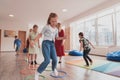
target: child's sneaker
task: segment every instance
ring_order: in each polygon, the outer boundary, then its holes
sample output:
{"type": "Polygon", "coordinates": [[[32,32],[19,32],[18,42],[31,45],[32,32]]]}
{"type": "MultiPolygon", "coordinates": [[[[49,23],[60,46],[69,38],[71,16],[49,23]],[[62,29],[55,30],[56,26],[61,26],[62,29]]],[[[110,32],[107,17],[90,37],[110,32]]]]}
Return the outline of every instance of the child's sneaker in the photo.
{"type": "Polygon", "coordinates": [[[35,73],[35,80],[39,80],[39,76],[40,74],[37,70],[35,73]]]}
{"type": "Polygon", "coordinates": [[[58,71],[56,69],[54,71],[53,70],[54,76],[58,76],[58,71]]]}

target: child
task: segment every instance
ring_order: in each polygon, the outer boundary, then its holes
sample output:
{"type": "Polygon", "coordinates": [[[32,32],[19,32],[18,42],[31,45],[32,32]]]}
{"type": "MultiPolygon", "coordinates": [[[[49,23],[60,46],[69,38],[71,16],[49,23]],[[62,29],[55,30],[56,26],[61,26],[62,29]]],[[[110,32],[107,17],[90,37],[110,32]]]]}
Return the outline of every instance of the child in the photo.
{"type": "Polygon", "coordinates": [[[89,62],[87,61],[90,61],[91,66],[93,62],[92,60],[88,55],[91,49],[89,45],[90,44],[94,49],[94,47],[88,39],[84,38],[84,35],[81,31],[79,34],[80,41],[79,39],[80,43],[80,50],[81,52],[83,48],[83,57],[86,63],[85,67],[86,65],[88,67],[89,66],[89,62]]]}
{"type": "MultiPolygon", "coordinates": [[[[59,58],[59,63],[61,63],[62,56],[66,55],[64,53],[64,40],[59,40],[55,39],[55,44],[57,55],[59,58]]],[[[61,24],[59,22],[57,25],[58,33],[59,37],[64,37],[64,31],[61,27],[61,24]]]]}
{"type": "MultiPolygon", "coordinates": [[[[35,46],[31,46],[31,44],[29,44],[29,52],[31,60],[31,65],[37,64],[36,60],[37,56],[38,51],[39,53],[39,41],[37,40],[35,44],[33,45],[35,46]]],[[[37,29],[38,31],[38,27],[39,26],[35,25],[34,24],[33,29],[30,33],[29,36],[29,42],[30,42],[34,41],[38,34],[37,29]]]]}
{"type": "Polygon", "coordinates": [[[14,49],[16,44],[16,50],[15,48],[16,53],[16,57],[18,55],[20,50],[21,44],[21,40],[16,36],[15,35],[14,45],[14,49]]]}
{"type": "MultiPolygon", "coordinates": [[[[35,73],[35,80],[38,80],[39,76],[46,68],[50,62],[50,59],[52,59],[52,70],[55,76],[59,75],[58,74],[57,70],[56,69],[57,63],[57,59],[55,47],[54,42],[55,39],[62,40],[66,38],[67,37],[58,37],[58,29],[56,28],[58,17],[56,13],[50,13],[49,17],[48,18],[47,24],[42,30],[40,34],[36,37],[35,42],[42,36],[43,34],[44,36],[44,38],[42,44],[42,51],[44,58],[44,60],[40,65],[35,73]]],[[[34,42],[32,43],[33,45],[34,43],[34,42]]]]}

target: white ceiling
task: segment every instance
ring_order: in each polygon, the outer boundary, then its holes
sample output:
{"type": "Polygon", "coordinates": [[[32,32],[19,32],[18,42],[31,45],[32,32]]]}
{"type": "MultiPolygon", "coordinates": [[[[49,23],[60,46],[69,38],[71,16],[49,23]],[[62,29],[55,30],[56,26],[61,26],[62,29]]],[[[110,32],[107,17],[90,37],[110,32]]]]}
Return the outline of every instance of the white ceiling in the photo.
{"type": "Polygon", "coordinates": [[[21,26],[26,27],[24,26],[28,27],[28,25],[33,24],[43,25],[46,24],[47,18],[50,12],[55,12],[57,13],[59,17],[59,21],[64,22],[64,21],[69,19],[86,11],[89,9],[93,8],[94,7],[107,1],[111,1],[109,0],[0,0],[0,23],[1,25],[14,26],[14,27],[21,26]],[[68,11],[64,13],[63,14],[62,9],[65,9],[63,8],[68,9],[68,11]],[[16,17],[11,18],[7,15],[12,14],[16,17]]]}

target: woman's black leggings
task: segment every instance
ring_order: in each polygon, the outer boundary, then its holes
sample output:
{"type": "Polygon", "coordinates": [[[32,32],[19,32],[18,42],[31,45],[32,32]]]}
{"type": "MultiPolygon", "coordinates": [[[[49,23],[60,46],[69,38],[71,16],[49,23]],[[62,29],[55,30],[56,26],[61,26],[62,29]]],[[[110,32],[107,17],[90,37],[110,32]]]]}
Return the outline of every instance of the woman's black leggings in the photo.
{"type": "Polygon", "coordinates": [[[87,66],[89,66],[89,62],[88,62],[89,60],[92,64],[92,60],[88,55],[91,49],[87,49],[89,50],[84,50],[83,53],[83,57],[85,61],[87,66]]]}

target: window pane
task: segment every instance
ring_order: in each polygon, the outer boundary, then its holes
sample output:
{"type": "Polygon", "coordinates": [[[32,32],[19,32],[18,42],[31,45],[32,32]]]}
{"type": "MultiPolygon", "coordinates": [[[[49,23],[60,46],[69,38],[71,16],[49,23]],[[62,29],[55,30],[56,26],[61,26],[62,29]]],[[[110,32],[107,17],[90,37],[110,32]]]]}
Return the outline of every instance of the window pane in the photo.
{"type": "Polygon", "coordinates": [[[86,22],[85,23],[85,37],[91,41],[89,42],[92,42],[95,46],[96,44],[95,35],[96,37],[95,32],[95,20],[90,20],[86,22]]]}
{"type": "Polygon", "coordinates": [[[98,12],[98,17],[101,17],[105,15],[110,14],[114,12],[114,9],[110,9],[103,11],[99,13],[98,12]]]}
{"type": "Polygon", "coordinates": [[[72,26],[71,29],[71,35],[72,45],[72,49],[74,49],[79,50],[80,46],[78,34],[80,32],[84,32],[84,23],[75,23],[74,25],[70,25],[72,26]]]}
{"type": "Polygon", "coordinates": [[[98,18],[98,25],[97,23],[98,27],[98,44],[101,45],[105,46],[112,45],[113,45],[113,33],[112,29],[113,31],[112,26],[112,15],[108,15],[100,18],[98,18]]]}
{"type": "Polygon", "coordinates": [[[120,46],[120,12],[118,12],[116,16],[117,22],[117,45],[120,46]]]}
{"type": "Polygon", "coordinates": [[[120,11],[120,5],[115,8],[116,11],[120,11]]]}

